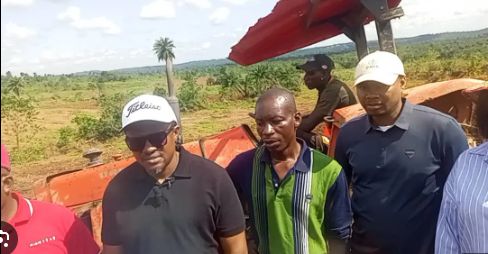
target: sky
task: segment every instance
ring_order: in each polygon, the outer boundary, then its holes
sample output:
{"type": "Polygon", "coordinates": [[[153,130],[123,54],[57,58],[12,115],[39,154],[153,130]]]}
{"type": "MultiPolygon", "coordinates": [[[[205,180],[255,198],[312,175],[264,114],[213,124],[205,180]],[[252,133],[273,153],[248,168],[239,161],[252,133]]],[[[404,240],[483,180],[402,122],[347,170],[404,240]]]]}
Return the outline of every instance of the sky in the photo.
{"type": "MultiPolygon", "coordinates": [[[[183,63],[189,61],[226,58],[231,48],[259,18],[267,15],[276,4],[276,0],[99,0],[1,0],[1,73],[8,71],[14,73],[60,74],[92,70],[110,70],[122,68],[158,65],[158,61],[152,50],[152,46],[155,40],[161,37],[169,37],[175,42],[175,63],[183,63]]],[[[404,0],[401,4],[406,15],[392,22],[394,35],[397,38],[414,36],[429,33],[476,30],[488,27],[488,0],[404,0]]],[[[341,35],[313,46],[330,45],[349,41],[345,36],[341,35]]],[[[372,40],[377,39],[373,23],[366,27],[367,38],[372,40]]]]}

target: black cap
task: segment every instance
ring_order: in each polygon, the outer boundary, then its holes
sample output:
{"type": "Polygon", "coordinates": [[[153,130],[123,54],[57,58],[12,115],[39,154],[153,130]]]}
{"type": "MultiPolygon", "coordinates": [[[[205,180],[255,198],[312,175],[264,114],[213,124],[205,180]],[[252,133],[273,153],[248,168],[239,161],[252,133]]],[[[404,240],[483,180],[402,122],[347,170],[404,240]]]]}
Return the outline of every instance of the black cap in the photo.
{"type": "Polygon", "coordinates": [[[297,69],[301,69],[305,71],[320,70],[330,71],[330,70],[334,69],[334,62],[327,55],[323,54],[319,54],[315,55],[309,60],[304,64],[296,66],[297,69]]]}

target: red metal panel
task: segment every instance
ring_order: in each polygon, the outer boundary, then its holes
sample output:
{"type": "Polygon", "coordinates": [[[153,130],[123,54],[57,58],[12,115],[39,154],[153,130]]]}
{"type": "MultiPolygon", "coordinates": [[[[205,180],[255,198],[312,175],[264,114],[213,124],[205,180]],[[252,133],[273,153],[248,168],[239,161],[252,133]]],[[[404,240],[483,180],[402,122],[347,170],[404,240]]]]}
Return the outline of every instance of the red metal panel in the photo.
{"type": "MultiPolygon", "coordinates": [[[[242,65],[249,65],[305,47],[343,33],[343,29],[345,24],[353,27],[368,23],[373,20],[372,15],[361,5],[360,0],[329,0],[325,1],[295,0],[282,0],[277,3],[272,12],[265,17],[260,19],[254,26],[250,27],[248,31],[244,36],[237,44],[233,46],[229,58],[234,61],[242,65]],[[309,12],[313,9],[311,5],[316,1],[316,7],[313,13],[309,12]],[[307,26],[307,19],[311,19],[311,24],[307,26]],[[365,12],[368,15],[360,15],[365,12]]],[[[397,7],[401,0],[388,0],[390,8],[397,7]]]]}
{"type": "Polygon", "coordinates": [[[256,140],[254,136],[250,130],[248,126],[242,126],[224,132],[213,137],[205,138],[200,141],[201,146],[204,151],[206,158],[215,162],[221,166],[226,168],[231,161],[239,154],[243,152],[247,151],[256,147],[256,140]]]}
{"type": "Polygon", "coordinates": [[[50,202],[62,205],[68,207],[72,207],[102,199],[106,187],[111,179],[121,170],[134,162],[133,158],[123,160],[114,162],[108,164],[104,164],[96,167],[90,168],[67,174],[50,177],[34,188],[34,195],[36,199],[45,200],[50,196],[50,202]]]}

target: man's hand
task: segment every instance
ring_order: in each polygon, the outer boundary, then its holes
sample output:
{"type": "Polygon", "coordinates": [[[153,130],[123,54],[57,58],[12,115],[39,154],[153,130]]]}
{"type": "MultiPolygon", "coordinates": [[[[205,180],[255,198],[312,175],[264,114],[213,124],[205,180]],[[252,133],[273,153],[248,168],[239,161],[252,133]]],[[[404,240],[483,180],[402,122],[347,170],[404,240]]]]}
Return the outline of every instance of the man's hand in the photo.
{"type": "Polygon", "coordinates": [[[311,141],[313,145],[313,148],[320,151],[325,154],[327,154],[328,150],[329,140],[327,137],[317,134],[312,137],[311,141]]]}

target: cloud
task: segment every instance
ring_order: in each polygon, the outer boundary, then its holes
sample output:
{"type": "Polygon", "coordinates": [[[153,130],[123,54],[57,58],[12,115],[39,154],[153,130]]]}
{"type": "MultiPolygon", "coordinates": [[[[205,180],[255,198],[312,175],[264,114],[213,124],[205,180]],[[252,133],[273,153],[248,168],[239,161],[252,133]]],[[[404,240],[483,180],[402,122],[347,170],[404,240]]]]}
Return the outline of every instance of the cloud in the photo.
{"type": "Polygon", "coordinates": [[[213,45],[209,42],[206,42],[202,44],[201,49],[207,49],[211,47],[213,45]]]}
{"type": "Polygon", "coordinates": [[[468,27],[473,24],[484,24],[487,19],[486,13],[478,13],[486,1],[484,0],[464,0],[462,6],[459,5],[459,1],[455,0],[432,1],[414,0],[410,1],[404,1],[401,5],[406,15],[393,23],[397,23],[398,30],[402,32],[400,36],[411,36],[426,33],[451,31],[461,29],[474,29],[468,27]],[[477,20],[477,22],[472,22],[473,20],[477,20]]]}
{"type": "Polygon", "coordinates": [[[221,32],[223,33],[219,33],[212,36],[214,38],[236,38],[237,36],[237,34],[232,32],[221,32]]]}
{"type": "Polygon", "coordinates": [[[81,13],[80,8],[76,7],[70,7],[58,15],[58,19],[63,20],[77,20],[81,19],[81,13]]]}
{"type": "Polygon", "coordinates": [[[209,19],[213,24],[217,25],[221,24],[225,21],[226,21],[230,14],[230,12],[229,8],[225,7],[219,7],[221,8],[217,8],[209,17],[209,19]]]}
{"type": "Polygon", "coordinates": [[[140,17],[146,19],[160,19],[158,18],[167,19],[176,17],[176,14],[174,2],[165,0],[157,0],[143,6],[141,11],[140,13],[140,17]]]}
{"type": "Polygon", "coordinates": [[[6,39],[20,40],[24,40],[32,37],[36,35],[35,31],[29,28],[18,25],[10,22],[5,25],[5,35],[4,35],[6,39]]]}
{"type": "Polygon", "coordinates": [[[19,64],[24,62],[24,59],[21,57],[17,56],[13,56],[7,64],[8,65],[14,65],[19,64]]]}
{"type": "Polygon", "coordinates": [[[34,2],[34,0],[1,0],[1,6],[6,7],[24,7],[31,6],[34,2]]]}
{"type": "Polygon", "coordinates": [[[2,38],[1,40],[2,54],[10,55],[15,54],[20,54],[21,52],[18,47],[21,43],[26,42],[37,35],[37,32],[30,28],[21,26],[11,22],[6,24],[4,29],[2,29],[2,38]]]}
{"type": "Polygon", "coordinates": [[[119,52],[111,49],[104,49],[88,51],[80,51],[75,53],[71,51],[61,51],[53,49],[43,49],[38,56],[29,60],[28,63],[32,65],[42,64],[46,64],[50,66],[58,65],[75,64],[75,65],[79,64],[99,62],[110,59],[114,59],[119,57],[119,52]]]}
{"type": "Polygon", "coordinates": [[[221,1],[234,5],[243,5],[249,1],[250,0],[221,0],[221,1]]]}
{"type": "Polygon", "coordinates": [[[148,56],[148,55],[152,57],[153,54],[151,50],[147,49],[137,48],[138,49],[133,49],[128,51],[128,56],[132,58],[133,58],[141,56],[148,56]]]}
{"type": "Polygon", "coordinates": [[[70,25],[76,29],[81,30],[101,30],[107,34],[119,34],[121,31],[120,27],[104,16],[86,19],[82,19],[80,8],[76,7],[70,7],[58,15],[58,19],[64,21],[68,21],[70,25]]]}
{"type": "Polygon", "coordinates": [[[199,9],[207,9],[211,7],[212,5],[210,1],[208,0],[184,0],[185,3],[191,6],[195,7],[199,9]]]}

